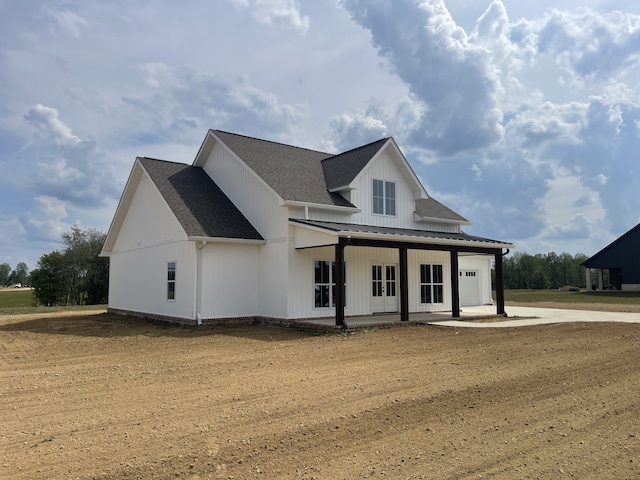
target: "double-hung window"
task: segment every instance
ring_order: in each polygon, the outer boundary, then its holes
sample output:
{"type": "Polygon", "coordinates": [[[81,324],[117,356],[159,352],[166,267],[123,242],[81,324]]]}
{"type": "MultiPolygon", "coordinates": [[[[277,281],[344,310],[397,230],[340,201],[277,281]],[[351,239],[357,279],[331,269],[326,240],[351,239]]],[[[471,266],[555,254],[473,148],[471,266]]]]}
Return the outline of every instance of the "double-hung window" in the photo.
{"type": "Polygon", "coordinates": [[[168,262],[167,271],[167,300],[175,300],[176,273],[176,261],[172,262],[168,262]]]}
{"type": "Polygon", "coordinates": [[[420,282],[421,304],[435,304],[444,302],[443,293],[443,269],[442,265],[436,264],[420,264],[420,282]]]}
{"type": "MultiPolygon", "coordinates": [[[[336,286],[335,279],[335,262],[326,260],[314,260],[314,304],[315,308],[322,308],[335,307],[336,286]]],[[[343,278],[346,286],[346,267],[343,273],[343,278]]]]}
{"type": "Polygon", "coordinates": [[[373,213],[375,214],[395,216],[396,212],[396,201],[395,182],[373,179],[373,186],[372,194],[373,204],[373,213]]]}

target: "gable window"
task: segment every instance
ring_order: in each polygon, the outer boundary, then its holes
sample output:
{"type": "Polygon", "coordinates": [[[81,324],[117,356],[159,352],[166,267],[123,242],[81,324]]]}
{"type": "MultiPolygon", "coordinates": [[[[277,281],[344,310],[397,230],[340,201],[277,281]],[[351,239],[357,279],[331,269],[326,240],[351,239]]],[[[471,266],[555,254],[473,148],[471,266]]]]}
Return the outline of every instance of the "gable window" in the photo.
{"type": "MultiPolygon", "coordinates": [[[[314,304],[315,308],[324,308],[335,307],[336,284],[335,281],[335,262],[326,260],[314,260],[314,304]]],[[[343,273],[343,277],[346,285],[346,265],[343,273]]]]}
{"type": "Polygon", "coordinates": [[[394,216],[396,213],[396,201],[395,182],[373,179],[373,213],[377,214],[394,216]]]}
{"type": "Polygon", "coordinates": [[[167,300],[175,300],[175,295],[176,273],[176,262],[168,262],[167,273],[167,300]]]}
{"type": "Polygon", "coordinates": [[[424,304],[444,303],[443,292],[443,266],[438,264],[431,265],[429,264],[420,264],[420,281],[421,303],[424,304]]]}

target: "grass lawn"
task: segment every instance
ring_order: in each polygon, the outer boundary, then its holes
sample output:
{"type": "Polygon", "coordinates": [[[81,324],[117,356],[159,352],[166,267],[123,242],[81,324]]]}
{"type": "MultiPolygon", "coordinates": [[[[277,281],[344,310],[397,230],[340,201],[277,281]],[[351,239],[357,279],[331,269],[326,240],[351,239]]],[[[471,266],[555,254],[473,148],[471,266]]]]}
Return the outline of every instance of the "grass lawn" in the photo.
{"type": "Polygon", "coordinates": [[[546,302],[569,303],[589,303],[612,304],[640,305],[640,292],[604,291],[596,291],[570,292],[554,290],[505,290],[505,302],[529,303],[546,302]]]}
{"type": "Polygon", "coordinates": [[[64,306],[49,307],[43,306],[35,307],[35,298],[31,289],[25,288],[21,289],[6,289],[0,290],[0,315],[11,315],[52,312],[83,310],[99,310],[106,309],[106,305],[92,305],[68,307],[64,306]]]}

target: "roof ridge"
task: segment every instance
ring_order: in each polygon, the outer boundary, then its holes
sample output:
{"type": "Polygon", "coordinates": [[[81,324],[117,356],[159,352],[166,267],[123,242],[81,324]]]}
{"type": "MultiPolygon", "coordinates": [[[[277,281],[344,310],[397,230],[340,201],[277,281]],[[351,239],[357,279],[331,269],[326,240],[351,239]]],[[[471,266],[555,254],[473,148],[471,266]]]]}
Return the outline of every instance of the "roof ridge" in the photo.
{"type": "Polygon", "coordinates": [[[258,138],[247,135],[230,132],[218,129],[211,129],[211,131],[216,132],[220,132],[226,134],[245,138],[262,142],[298,149],[327,155],[332,156],[331,153],[299,146],[288,144],[286,143],[263,139],[258,138]]]}
{"type": "Polygon", "coordinates": [[[384,137],[379,139],[357,147],[355,147],[349,150],[332,155],[320,161],[322,162],[332,159],[336,157],[362,149],[369,147],[376,143],[386,141],[392,138],[393,137],[384,137]]]}
{"type": "Polygon", "coordinates": [[[192,166],[186,163],[173,161],[164,159],[160,159],[151,157],[143,156],[139,156],[136,158],[141,159],[145,159],[149,160],[162,162],[174,164],[188,166],[192,166]]]}

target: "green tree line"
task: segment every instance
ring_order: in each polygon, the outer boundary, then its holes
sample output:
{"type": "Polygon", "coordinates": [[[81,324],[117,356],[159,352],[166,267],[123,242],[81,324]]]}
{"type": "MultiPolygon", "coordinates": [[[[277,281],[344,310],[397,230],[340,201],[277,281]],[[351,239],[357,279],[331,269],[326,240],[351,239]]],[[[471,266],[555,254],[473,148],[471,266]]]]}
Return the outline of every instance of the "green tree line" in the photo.
{"type": "Polygon", "coordinates": [[[512,255],[503,258],[503,271],[504,285],[506,289],[557,289],[567,285],[575,287],[586,288],[586,281],[585,268],[579,265],[590,257],[583,254],[572,255],[568,253],[557,254],[554,252],[532,255],[525,253],[518,252],[512,255]]]}
{"type": "Polygon", "coordinates": [[[108,303],[108,275],[109,266],[107,258],[98,257],[107,234],[91,229],[84,230],[75,226],[68,231],[62,234],[63,249],[54,251],[41,256],[35,269],[29,273],[27,266],[24,262],[19,263],[14,271],[7,263],[0,264],[0,285],[30,285],[33,289],[36,305],[52,306],[57,305],[87,305],[108,303]]]}

